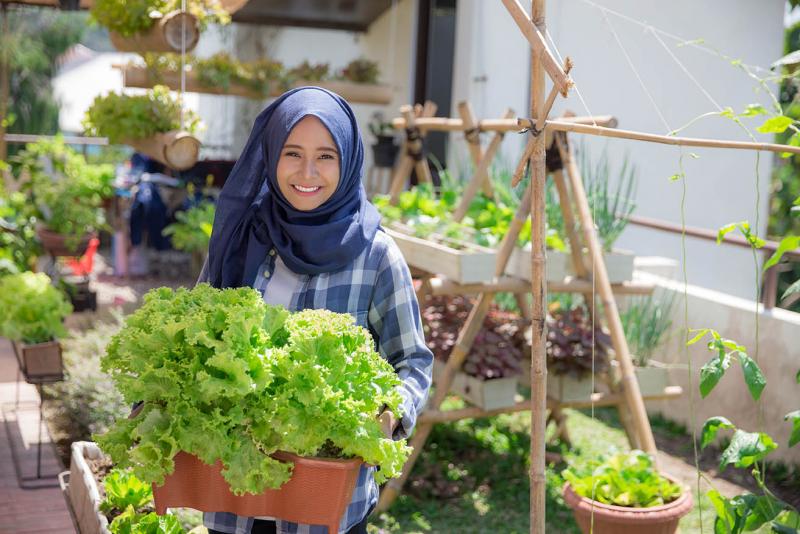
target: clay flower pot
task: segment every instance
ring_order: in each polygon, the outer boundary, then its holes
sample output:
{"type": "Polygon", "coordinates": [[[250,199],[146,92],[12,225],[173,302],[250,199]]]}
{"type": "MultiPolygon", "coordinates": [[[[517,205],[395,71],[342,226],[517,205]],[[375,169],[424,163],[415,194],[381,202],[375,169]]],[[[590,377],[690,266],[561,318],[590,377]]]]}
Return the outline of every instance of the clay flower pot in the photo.
{"type": "MultiPolygon", "coordinates": [[[[563,489],[563,497],[572,510],[577,523],[584,534],[637,534],[641,533],[654,534],[674,534],[677,530],[680,518],[689,513],[693,507],[693,502],[690,490],[684,487],[680,497],[674,501],[665,505],[647,508],[632,508],[605,504],[580,496],[572,490],[570,484],[566,483],[563,489]]],[[[673,482],[676,482],[671,477],[667,477],[673,482]]]]}
{"type": "Polygon", "coordinates": [[[78,244],[71,248],[66,245],[66,236],[52,231],[44,227],[38,227],[36,232],[44,250],[51,255],[55,257],[78,257],[82,255],[88,246],[90,240],[97,235],[93,233],[88,233],[83,236],[78,244]]]}
{"type": "Polygon", "coordinates": [[[327,526],[330,533],[338,532],[339,522],[351,498],[362,461],[358,459],[347,460],[308,458],[280,451],[272,455],[275,459],[294,463],[292,478],[277,490],[268,490],[258,495],[247,494],[240,496],[234,495],[221,474],[222,465],[219,461],[213,466],[209,466],[193,455],[180,451],[174,458],[175,468],[173,474],[166,477],[164,485],[160,486],[152,485],[156,512],[160,515],[165,513],[168,507],[187,507],[206,512],[229,512],[244,516],[271,516],[298,523],[327,526]]]}

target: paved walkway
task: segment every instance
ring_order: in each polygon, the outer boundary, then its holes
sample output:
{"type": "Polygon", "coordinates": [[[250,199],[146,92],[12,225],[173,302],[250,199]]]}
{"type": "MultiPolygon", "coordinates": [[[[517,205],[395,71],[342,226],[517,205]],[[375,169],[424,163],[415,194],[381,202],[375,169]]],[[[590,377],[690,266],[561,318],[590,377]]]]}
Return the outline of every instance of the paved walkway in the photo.
{"type": "Polygon", "coordinates": [[[42,424],[42,455],[41,472],[46,478],[24,482],[27,489],[20,488],[11,451],[11,441],[16,451],[23,477],[36,477],[38,426],[39,417],[38,408],[39,397],[35,387],[21,381],[19,391],[19,410],[15,409],[17,364],[11,344],[5,339],[0,338],[0,420],[0,498],[0,534],[67,533],[75,532],[66,503],[59,488],[56,474],[65,469],[57,458],[45,426],[42,424]]]}

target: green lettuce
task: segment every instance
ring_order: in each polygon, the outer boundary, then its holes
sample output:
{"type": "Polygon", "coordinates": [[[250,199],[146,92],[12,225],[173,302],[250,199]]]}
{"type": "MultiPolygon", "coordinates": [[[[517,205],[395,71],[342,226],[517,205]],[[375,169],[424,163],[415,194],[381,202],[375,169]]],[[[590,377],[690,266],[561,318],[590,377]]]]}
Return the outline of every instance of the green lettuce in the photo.
{"type": "Polygon", "coordinates": [[[352,316],[323,310],[307,310],[293,314],[281,307],[266,305],[258,292],[250,288],[217,290],[203,283],[192,290],[159,288],[146,294],[143,306],[128,318],[124,327],[111,341],[101,361],[102,369],[110,374],[127,402],[144,401],[144,408],[136,418],[120,420],[107,434],[95,437],[102,449],[121,467],[131,467],[135,475],[145,481],[161,484],[174,468],[173,456],[180,451],[191,453],[210,465],[221,459],[224,477],[235,494],[260,493],[269,488],[277,488],[290,478],[292,465],[275,460],[269,455],[280,450],[307,456],[361,457],[366,463],[381,466],[375,477],[380,481],[399,475],[411,449],[404,443],[385,438],[375,417],[384,405],[398,413],[401,400],[397,388],[401,382],[391,366],[376,353],[369,332],[355,325],[352,316]]]}

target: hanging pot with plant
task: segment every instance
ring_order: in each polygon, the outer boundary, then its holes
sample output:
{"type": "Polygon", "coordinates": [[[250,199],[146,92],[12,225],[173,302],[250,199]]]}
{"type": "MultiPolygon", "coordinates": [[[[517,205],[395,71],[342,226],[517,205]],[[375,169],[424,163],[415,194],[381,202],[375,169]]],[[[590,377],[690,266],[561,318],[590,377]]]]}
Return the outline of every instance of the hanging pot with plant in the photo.
{"type": "Polygon", "coordinates": [[[200,142],[192,134],[199,126],[199,120],[195,114],[188,110],[181,110],[181,103],[170,95],[169,88],[162,86],[156,86],[145,95],[129,95],[113,93],[97,97],[86,113],[84,124],[87,134],[108,137],[110,143],[124,143],[133,146],[136,150],[169,167],[178,170],[186,170],[196,163],[199,153],[200,142]]]}
{"type": "Polygon", "coordinates": [[[40,383],[63,380],[63,364],[60,344],[57,339],[67,333],[62,322],[73,309],[62,293],[52,286],[49,277],[42,273],[25,272],[18,274],[6,275],[0,279],[0,334],[12,341],[20,369],[27,382],[40,383]]]}

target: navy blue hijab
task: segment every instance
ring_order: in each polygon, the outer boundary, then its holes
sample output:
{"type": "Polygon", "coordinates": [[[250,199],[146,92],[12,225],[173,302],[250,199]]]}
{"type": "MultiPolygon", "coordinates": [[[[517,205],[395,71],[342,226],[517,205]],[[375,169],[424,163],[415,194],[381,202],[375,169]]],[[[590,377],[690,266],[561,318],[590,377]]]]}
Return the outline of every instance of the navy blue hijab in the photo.
{"type": "Polygon", "coordinates": [[[246,145],[221,191],[209,247],[208,266],[210,284],[217,288],[251,286],[268,251],[274,247],[287,266],[296,273],[311,275],[340,270],[353,261],[373,239],[380,225],[380,217],[375,207],[367,200],[362,181],[364,147],[354,113],[346,101],[334,93],[318,87],[300,87],[284,93],[258,116],[246,145]],[[339,152],[340,180],[333,195],[317,208],[308,211],[294,209],[279,190],[276,173],[278,159],[289,133],[300,120],[308,116],[317,117],[329,131],[339,152]]]}

